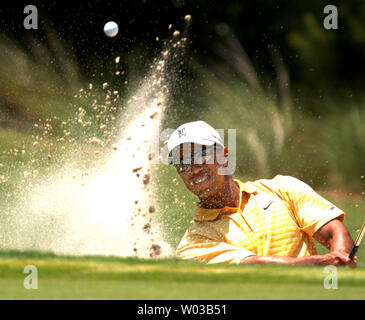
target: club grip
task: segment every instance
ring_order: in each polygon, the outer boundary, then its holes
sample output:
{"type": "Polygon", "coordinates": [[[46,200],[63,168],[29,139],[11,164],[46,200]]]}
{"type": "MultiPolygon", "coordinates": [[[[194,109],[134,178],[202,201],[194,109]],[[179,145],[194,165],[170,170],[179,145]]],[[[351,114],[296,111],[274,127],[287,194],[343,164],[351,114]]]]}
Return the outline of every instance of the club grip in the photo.
{"type": "Polygon", "coordinates": [[[354,257],[359,247],[359,246],[354,245],[349,255],[349,257],[352,261],[354,257]]]}

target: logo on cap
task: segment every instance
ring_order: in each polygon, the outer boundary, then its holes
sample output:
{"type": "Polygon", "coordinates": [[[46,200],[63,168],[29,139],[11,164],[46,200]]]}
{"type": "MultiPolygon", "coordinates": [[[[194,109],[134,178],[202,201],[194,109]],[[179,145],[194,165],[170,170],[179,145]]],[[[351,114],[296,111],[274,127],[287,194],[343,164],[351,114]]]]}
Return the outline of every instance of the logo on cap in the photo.
{"type": "Polygon", "coordinates": [[[186,135],[185,127],[183,128],[178,130],[179,139],[180,138],[183,136],[187,136],[186,135]]]}

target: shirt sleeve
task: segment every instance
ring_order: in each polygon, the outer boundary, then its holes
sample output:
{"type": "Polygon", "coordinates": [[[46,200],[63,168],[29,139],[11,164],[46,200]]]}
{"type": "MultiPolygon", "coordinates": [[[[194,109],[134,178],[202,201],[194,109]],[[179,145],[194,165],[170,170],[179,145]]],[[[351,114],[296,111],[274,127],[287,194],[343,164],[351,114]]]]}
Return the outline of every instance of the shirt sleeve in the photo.
{"type": "Polygon", "coordinates": [[[200,222],[196,223],[193,222],[185,234],[177,248],[176,253],[177,257],[190,260],[196,260],[210,264],[215,263],[234,263],[239,264],[241,260],[249,256],[253,256],[256,254],[243,248],[237,247],[223,241],[215,230],[209,227],[209,223],[200,222]]]}
{"type": "Polygon", "coordinates": [[[345,213],[333,204],[318,194],[307,184],[293,177],[287,176],[277,176],[277,190],[280,196],[284,198],[288,203],[294,219],[300,228],[310,236],[312,237],[315,232],[328,222],[338,217],[342,222],[345,217],[345,213]]]}

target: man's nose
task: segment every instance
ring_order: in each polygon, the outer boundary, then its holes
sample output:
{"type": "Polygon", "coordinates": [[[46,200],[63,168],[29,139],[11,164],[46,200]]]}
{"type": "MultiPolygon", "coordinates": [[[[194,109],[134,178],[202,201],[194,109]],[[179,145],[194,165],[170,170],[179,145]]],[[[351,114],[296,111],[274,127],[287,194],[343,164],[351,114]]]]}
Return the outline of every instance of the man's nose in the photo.
{"type": "Polygon", "coordinates": [[[202,169],[202,164],[192,164],[191,170],[191,174],[195,175],[200,173],[201,172],[203,168],[202,169]]]}

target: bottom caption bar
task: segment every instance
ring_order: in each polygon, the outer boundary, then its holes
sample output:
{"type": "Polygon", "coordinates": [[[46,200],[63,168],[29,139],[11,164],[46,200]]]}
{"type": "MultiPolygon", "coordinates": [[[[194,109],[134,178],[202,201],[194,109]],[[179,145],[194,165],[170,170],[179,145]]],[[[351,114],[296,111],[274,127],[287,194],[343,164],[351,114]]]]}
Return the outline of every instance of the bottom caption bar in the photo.
{"type": "Polygon", "coordinates": [[[167,319],[169,316],[180,315],[178,316],[185,315],[227,315],[227,305],[223,303],[218,304],[200,303],[190,304],[174,302],[173,304],[169,306],[165,305],[161,306],[157,305],[150,305],[146,303],[142,305],[137,307],[136,314],[138,315],[163,316],[167,319]]]}

